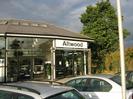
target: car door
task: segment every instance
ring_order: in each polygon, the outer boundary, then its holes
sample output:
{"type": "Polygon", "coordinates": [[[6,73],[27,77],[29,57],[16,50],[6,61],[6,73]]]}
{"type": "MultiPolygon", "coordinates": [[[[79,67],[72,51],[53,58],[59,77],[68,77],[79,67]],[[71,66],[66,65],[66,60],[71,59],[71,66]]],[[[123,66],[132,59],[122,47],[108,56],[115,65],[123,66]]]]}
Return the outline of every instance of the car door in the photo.
{"type": "Polygon", "coordinates": [[[82,87],[84,87],[82,91],[80,92],[84,95],[87,96],[91,99],[107,99],[111,96],[112,96],[113,93],[110,91],[112,89],[112,85],[109,83],[101,79],[97,78],[87,78],[86,84],[82,87]]]}
{"type": "Polygon", "coordinates": [[[97,99],[98,99],[96,95],[93,93],[91,88],[90,87],[92,86],[90,86],[88,81],[90,80],[87,78],[77,78],[72,80],[71,80],[66,83],[67,86],[69,86],[73,87],[78,90],[82,95],[83,93],[83,95],[86,99],[90,99],[93,98],[94,99],[94,97],[97,99]]]}
{"type": "MultiPolygon", "coordinates": [[[[127,89],[126,96],[128,97],[133,97],[133,71],[129,71],[127,74],[126,79],[126,85],[127,89]]],[[[129,99],[131,98],[127,98],[129,99]]]]}
{"type": "Polygon", "coordinates": [[[87,98],[92,99],[108,99],[111,94],[110,91],[112,88],[111,84],[110,84],[107,82],[103,80],[96,78],[76,78],[78,79],[74,79],[68,82],[67,83],[66,85],[76,88],[77,90],[87,98]]]}

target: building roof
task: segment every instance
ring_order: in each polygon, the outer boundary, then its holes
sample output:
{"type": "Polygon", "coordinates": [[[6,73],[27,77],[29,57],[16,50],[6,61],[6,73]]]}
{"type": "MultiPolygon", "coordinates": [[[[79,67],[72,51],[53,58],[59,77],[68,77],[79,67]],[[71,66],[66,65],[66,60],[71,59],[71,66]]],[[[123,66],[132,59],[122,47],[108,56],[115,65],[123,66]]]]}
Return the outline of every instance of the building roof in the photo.
{"type": "Polygon", "coordinates": [[[78,33],[76,33],[54,25],[42,22],[35,22],[28,20],[24,20],[8,19],[3,19],[5,20],[0,20],[0,35],[6,35],[4,34],[11,36],[26,36],[33,37],[35,36],[40,37],[44,36],[42,37],[53,38],[68,39],[79,40],[88,41],[92,41],[94,40],[86,36],[82,35],[78,33]]]}

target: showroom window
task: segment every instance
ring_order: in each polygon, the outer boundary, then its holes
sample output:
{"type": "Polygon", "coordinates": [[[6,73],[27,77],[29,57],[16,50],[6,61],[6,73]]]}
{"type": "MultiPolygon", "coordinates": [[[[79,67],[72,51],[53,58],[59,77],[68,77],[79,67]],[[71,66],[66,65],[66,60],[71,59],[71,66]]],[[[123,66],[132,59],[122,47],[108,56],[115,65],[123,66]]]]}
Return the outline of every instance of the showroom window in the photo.
{"type": "Polygon", "coordinates": [[[8,62],[7,73],[8,80],[11,81],[25,80],[30,79],[38,80],[43,79],[47,77],[46,68],[45,62],[51,60],[51,51],[50,49],[52,45],[52,40],[48,39],[34,38],[23,38],[9,37],[8,40],[8,48],[7,57],[8,62]]]}
{"type": "Polygon", "coordinates": [[[5,68],[5,38],[4,37],[0,37],[0,82],[3,82],[4,80],[5,75],[4,77],[5,74],[5,70],[4,72],[5,68]]]}

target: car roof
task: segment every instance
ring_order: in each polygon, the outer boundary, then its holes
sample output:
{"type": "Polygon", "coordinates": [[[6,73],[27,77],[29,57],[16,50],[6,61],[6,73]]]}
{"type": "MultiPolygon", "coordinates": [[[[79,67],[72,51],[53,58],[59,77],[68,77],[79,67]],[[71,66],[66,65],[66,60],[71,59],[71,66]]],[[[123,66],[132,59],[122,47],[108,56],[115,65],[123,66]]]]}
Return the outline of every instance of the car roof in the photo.
{"type": "Polygon", "coordinates": [[[113,74],[93,74],[93,76],[103,77],[108,78],[110,78],[114,76],[113,74]]]}
{"type": "Polygon", "coordinates": [[[5,88],[12,87],[17,87],[19,91],[20,87],[21,88],[25,89],[31,92],[38,94],[43,98],[44,98],[57,94],[71,90],[75,89],[73,88],[64,86],[56,85],[52,85],[44,83],[36,82],[28,81],[24,81],[26,82],[21,82],[9,83],[3,84],[7,87],[5,88]]]}
{"type": "MultiPolygon", "coordinates": [[[[78,78],[99,78],[99,79],[109,80],[110,81],[110,79],[108,78],[113,77],[108,75],[108,77],[106,77],[105,75],[82,75],[82,76],[76,76],[76,77],[64,78],[64,79],[61,79],[57,81],[58,82],[63,84],[71,80],[73,80],[73,79],[78,79],[78,78]]],[[[111,81],[112,81],[112,80],[111,81]]]]}

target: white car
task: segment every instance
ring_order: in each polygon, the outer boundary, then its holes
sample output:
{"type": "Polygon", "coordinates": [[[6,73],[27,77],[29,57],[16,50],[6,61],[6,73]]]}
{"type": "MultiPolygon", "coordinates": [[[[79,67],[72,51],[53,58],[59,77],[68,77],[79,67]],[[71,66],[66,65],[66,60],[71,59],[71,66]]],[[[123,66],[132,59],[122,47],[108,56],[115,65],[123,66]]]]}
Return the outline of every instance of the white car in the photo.
{"type": "MultiPolygon", "coordinates": [[[[100,75],[101,76],[96,75],[98,76],[91,75],[87,75],[85,76],[81,76],[70,78],[68,78],[64,80],[60,80],[59,82],[61,82],[68,86],[74,87],[75,88],[81,92],[81,94],[83,94],[86,98],[91,99],[113,99],[111,98],[118,99],[122,99],[121,86],[121,85],[110,79],[102,76],[100,75]]],[[[127,90],[127,99],[133,99],[132,97],[133,91],[133,83],[128,90],[128,87],[127,90]]],[[[111,75],[110,77],[112,77],[111,75]]]]}

